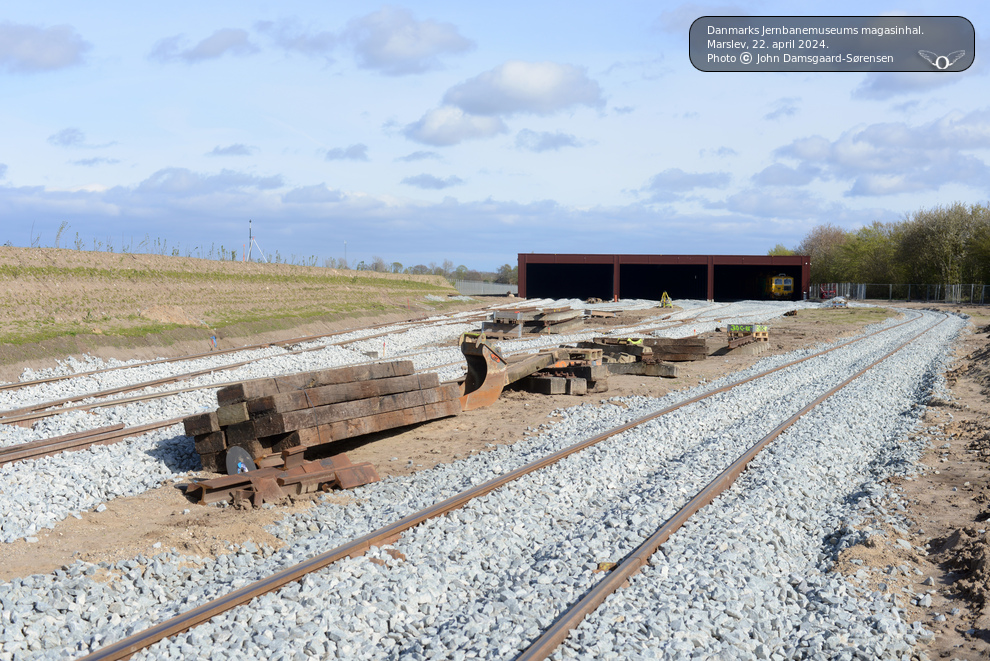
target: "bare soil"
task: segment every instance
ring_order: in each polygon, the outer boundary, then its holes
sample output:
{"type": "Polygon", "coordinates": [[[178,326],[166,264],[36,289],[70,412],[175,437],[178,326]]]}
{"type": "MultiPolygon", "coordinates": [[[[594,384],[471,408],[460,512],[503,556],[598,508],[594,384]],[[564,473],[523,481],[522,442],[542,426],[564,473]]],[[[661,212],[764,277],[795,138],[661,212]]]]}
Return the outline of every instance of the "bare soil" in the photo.
{"type": "MultiPolygon", "coordinates": [[[[932,438],[932,447],[920,460],[930,469],[910,479],[892,478],[892,486],[902,488],[904,515],[917,524],[909,529],[885,528],[886,536],[875,535],[842,553],[833,569],[872,589],[895,594],[907,622],[920,621],[937,635],[931,643],[918,645],[931,658],[990,659],[990,353],[990,310],[976,306],[914,304],[907,307],[932,307],[971,314],[973,329],[959,340],[954,349],[957,363],[947,375],[952,401],[933,401],[917,434],[932,438]],[[883,569],[885,573],[856,573],[866,567],[883,569]],[[931,600],[929,607],[918,604],[927,595],[931,600]]],[[[751,347],[692,363],[680,363],[676,380],[614,375],[609,378],[609,392],[579,396],[546,396],[508,391],[493,406],[438,421],[339,444],[352,460],[374,462],[381,476],[404,475],[489,450],[492,445],[515,442],[556,421],[550,415],[555,409],[587,403],[611,407],[610,398],[633,395],[658,396],[745,368],[764,355],[786,352],[823,341],[831,341],[857,333],[864,326],[884,319],[887,311],[853,308],[842,310],[810,310],[773,321],[765,353],[754,354],[751,347]]],[[[103,512],[85,512],[39,535],[39,541],[0,545],[0,580],[51,571],[80,558],[91,562],[119,560],[171,547],[193,556],[216,556],[247,540],[276,547],[280,544],[264,527],[289,513],[312,505],[305,500],[270,509],[240,510],[198,506],[188,501],[176,485],[169,484],[139,496],[112,501],[103,512]]],[[[148,349],[103,348],[108,358],[148,357],[148,349]]],[[[289,337],[315,333],[313,325],[280,331],[289,337]]],[[[602,322],[611,326],[634,322],[635,314],[602,322]]],[[[354,501],[348,493],[335,493],[327,497],[342,504],[354,501]]],[[[638,315],[656,315],[655,309],[638,315]]]]}
{"type": "Polygon", "coordinates": [[[924,307],[963,312],[972,316],[972,331],[963,335],[954,348],[956,363],[946,376],[951,392],[951,401],[932,400],[917,435],[930,438],[932,446],[919,461],[929,468],[911,479],[893,478],[889,482],[900,489],[906,511],[900,512],[917,525],[909,529],[894,529],[874,521],[870,527],[884,531],[843,552],[834,568],[870,589],[894,595],[907,623],[918,621],[937,635],[931,643],[918,645],[931,658],[990,659],[990,540],[987,536],[990,504],[990,397],[990,311],[980,306],[913,304],[908,307],[924,307]],[[864,567],[884,570],[880,573],[856,574],[864,567]],[[926,595],[932,602],[925,607],[926,595]]]}
{"type": "MultiPolygon", "coordinates": [[[[547,396],[507,390],[493,406],[463,413],[457,416],[390,432],[340,442],[334,450],[344,451],[353,462],[369,461],[375,465],[381,477],[405,475],[488,450],[494,445],[515,443],[556,420],[549,415],[556,409],[583,404],[610,406],[612,398],[636,395],[659,397],[748,367],[763,355],[786,352],[808,345],[852,335],[865,325],[880,321],[890,314],[884,310],[801,311],[797,316],[774,320],[769,341],[758,354],[753,344],[703,361],[678,363],[679,377],[672,379],[617,375],[609,376],[609,391],[581,396],[547,396]]],[[[191,503],[176,485],[169,484],[135,497],[115,500],[102,512],[85,512],[79,520],[71,518],[38,535],[39,541],[0,545],[0,581],[33,573],[52,571],[78,558],[92,562],[120,560],[173,547],[190,555],[215,556],[246,540],[279,546],[264,527],[295,509],[309,506],[304,500],[285,508],[244,510],[204,507],[191,503]]],[[[653,310],[630,313],[606,321],[609,326],[629,324],[662,311],[653,310]]],[[[347,503],[348,493],[330,496],[347,503]]],[[[115,357],[127,358],[126,350],[115,357]]],[[[722,337],[718,332],[707,336],[722,337]]]]}

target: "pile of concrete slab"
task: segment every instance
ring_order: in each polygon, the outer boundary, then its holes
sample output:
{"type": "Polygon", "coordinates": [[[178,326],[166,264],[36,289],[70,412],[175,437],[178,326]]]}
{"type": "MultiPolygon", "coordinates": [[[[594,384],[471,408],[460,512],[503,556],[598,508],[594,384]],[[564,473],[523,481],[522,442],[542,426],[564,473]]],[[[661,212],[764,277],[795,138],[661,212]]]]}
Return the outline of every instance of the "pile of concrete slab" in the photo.
{"type": "Polygon", "coordinates": [[[482,324],[482,329],[488,337],[521,337],[528,334],[558,334],[571,332],[583,326],[583,310],[569,307],[549,308],[539,308],[534,307],[511,310],[497,310],[492,313],[492,318],[482,324]]]}

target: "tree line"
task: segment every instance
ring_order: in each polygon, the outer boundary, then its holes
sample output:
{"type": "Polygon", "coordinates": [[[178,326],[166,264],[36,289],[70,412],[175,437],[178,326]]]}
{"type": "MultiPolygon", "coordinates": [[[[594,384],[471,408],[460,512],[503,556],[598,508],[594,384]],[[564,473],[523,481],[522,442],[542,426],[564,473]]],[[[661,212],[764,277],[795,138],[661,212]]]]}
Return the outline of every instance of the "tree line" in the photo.
{"type": "Polygon", "coordinates": [[[769,251],[770,255],[810,255],[811,279],[814,283],[845,282],[888,284],[990,284],[990,206],[956,202],[947,206],[937,206],[912,212],[900,221],[884,223],[878,221],[857,230],[845,230],[830,223],[815,226],[793,250],[779,244],[769,251]]]}
{"type": "Polygon", "coordinates": [[[455,267],[453,261],[445,260],[439,265],[432,261],[429,265],[418,264],[408,267],[397,261],[389,263],[381,257],[375,255],[369,263],[362,260],[352,267],[348,265],[347,260],[330,257],[324,260],[324,267],[331,268],[365,270],[386,273],[399,273],[415,275],[436,275],[444,277],[451,281],[460,280],[481,281],[502,284],[518,284],[518,267],[507,264],[502,265],[495,271],[480,271],[461,265],[455,267]]]}

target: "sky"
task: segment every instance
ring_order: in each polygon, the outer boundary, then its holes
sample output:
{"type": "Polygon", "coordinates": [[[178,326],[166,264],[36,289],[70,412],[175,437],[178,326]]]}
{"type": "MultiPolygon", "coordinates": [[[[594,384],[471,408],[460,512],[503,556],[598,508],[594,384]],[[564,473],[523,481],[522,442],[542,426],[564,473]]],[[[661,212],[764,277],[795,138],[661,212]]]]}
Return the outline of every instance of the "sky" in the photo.
{"type": "Polygon", "coordinates": [[[3,3],[0,19],[0,243],[154,252],[165,245],[194,256],[236,250],[239,258],[248,239],[248,220],[263,252],[295,261],[346,257],[351,265],[379,257],[408,266],[447,260],[483,271],[516,261],[517,253],[762,254],[779,243],[794,248],[813,226],[829,223],[851,230],[876,221],[896,221],[919,209],[958,202],[985,203],[990,195],[990,81],[982,58],[989,5],[983,2],[871,2],[868,15],[958,15],[976,27],[976,60],[966,72],[878,73],[701,72],[688,57],[688,27],[699,16],[864,15],[862,2],[610,3],[575,1],[474,3],[424,2],[388,5],[327,1],[77,2],[3,3]]]}

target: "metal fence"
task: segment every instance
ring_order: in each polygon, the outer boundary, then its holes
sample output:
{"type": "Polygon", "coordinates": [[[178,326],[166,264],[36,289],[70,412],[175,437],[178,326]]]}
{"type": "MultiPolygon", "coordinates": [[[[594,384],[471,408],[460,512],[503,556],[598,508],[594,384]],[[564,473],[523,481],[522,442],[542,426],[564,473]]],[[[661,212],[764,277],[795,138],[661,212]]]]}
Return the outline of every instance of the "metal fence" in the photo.
{"type": "Polygon", "coordinates": [[[829,298],[833,296],[841,296],[851,300],[889,300],[986,304],[990,302],[990,294],[987,290],[988,285],[978,284],[958,284],[954,285],[936,284],[878,284],[856,283],[826,283],[811,285],[810,294],[811,298],[829,298]]]}
{"type": "Polygon", "coordinates": [[[504,284],[476,281],[455,280],[454,285],[460,294],[465,295],[506,295],[510,293],[518,296],[518,285],[504,284]]]}

